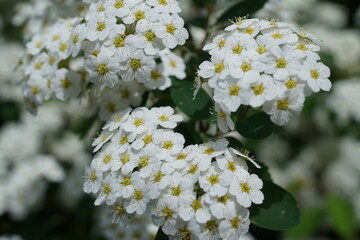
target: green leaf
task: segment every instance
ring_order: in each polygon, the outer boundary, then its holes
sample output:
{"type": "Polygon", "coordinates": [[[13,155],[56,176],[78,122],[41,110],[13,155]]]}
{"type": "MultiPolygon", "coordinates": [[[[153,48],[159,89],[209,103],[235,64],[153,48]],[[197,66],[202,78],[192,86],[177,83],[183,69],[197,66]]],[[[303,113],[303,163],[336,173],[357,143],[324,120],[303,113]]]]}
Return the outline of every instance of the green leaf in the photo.
{"type": "Polygon", "coordinates": [[[212,101],[208,94],[201,88],[197,96],[193,101],[193,93],[194,91],[193,86],[193,82],[181,82],[179,86],[175,88],[175,86],[171,88],[171,96],[173,101],[177,107],[187,115],[195,119],[208,119],[211,115],[210,110],[212,106],[212,101]]]}
{"type": "Polygon", "coordinates": [[[266,2],[266,0],[244,0],[240,2],[235,4],[226,11],[224,13],[219,19],[218,21],[221,22],[226,21],[230,19],[234,19],[236,17],[240,17],[245,16],[249,14],[251,15],[262,8],[266,2]]]}
{"type": "Polygon", "coordinates": [[[330,196],[328,199],[328,203],[327,205],[330,218],[332,224],[336,232],[344,239],[355,239],[356,225],[355,212],[351,204],[346,199],[339,196],[330,196]]]}
{"type": "Polygon", "coordinates": [[[156,235],[154,240],[167,240],[170,238],[162,231],[161,227],[160,227],[156,235]]]}
{"type": "Polygon", "coordinates": [[[274,124],[270,119],[270,118],[266,113],[262,112],[258,112],[248,117],[244,120],[237,123],[236,126],[237,131],[244,137],[250,139],[256,140],[263,139],[271,135],[274,129],[274,124]]]}
{"type": "Polygon", "coordinates": [[[253,224],[259,227],[272,230],[286,230],[291,228],[299,224],[300,220],[300,213],[296,201],[292,195],[277,185],[273,183],[268,181],[264,181],[264,185],[262,191],[265,197],[264,202],[260,205],[255,205],[253,204],[250,208],[250,218],[253,224]]]}
{"type": "Polygon", "coordinates": [[[309,210],[304,213],[301,214],[300,223],[299,225],[293,228],[288,232],[289,238],[298,238],[308,236],[315,232],[315,231],[319,229],[319,225],[323,222],[320,220],[322,220],[324,216],[324,212],[322,208],[318,207],[319,208],[314,208],[309,210]]]}

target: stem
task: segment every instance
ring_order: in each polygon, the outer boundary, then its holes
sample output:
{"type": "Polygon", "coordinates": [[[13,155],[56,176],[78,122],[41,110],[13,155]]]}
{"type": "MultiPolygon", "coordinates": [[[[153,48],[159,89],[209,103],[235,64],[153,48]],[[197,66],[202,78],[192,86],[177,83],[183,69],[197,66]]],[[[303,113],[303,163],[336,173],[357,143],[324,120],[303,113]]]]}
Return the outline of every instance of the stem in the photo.
{"type": "Polygon", "coordinates": [[[159,229],[156,235],[154,240],[167,240],[169,239],[167,235],[164,233],[163,232],[160,226],[159,229]]]}
{"type": "Polygon", "coordinates": [[[247,114],[250,109],[250,106],[244,106],[244,108],[240,116],[239,121],[243,121],[246,117],[247,114]]]}
{"type": "Polygon", "coordinates": [[[214,0],[212,4],[209,5],[208,9],[208,13],[206,19],[205,26],[206,26],[205,28],[206,34],[201,44],[201,49],[205,46],[206,42],[210,35],[210,17],[212,16],[214,9],[214,8],[216,4],[216,0],[214,0]]]}

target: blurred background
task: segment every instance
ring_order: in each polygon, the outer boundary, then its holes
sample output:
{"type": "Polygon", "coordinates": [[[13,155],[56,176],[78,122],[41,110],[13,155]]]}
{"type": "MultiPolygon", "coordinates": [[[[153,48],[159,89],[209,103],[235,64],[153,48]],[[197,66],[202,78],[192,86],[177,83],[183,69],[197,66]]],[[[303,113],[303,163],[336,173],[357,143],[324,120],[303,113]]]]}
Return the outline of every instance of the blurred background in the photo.
{"type": "MultiPolygon", "coordinates": [[[[25,44],[32,35],[40,30],[64,11],[81,10],[82,2],[75,0],[0,0],[0,239],[50,240],[63,239],[153,239],[157,230],[147,219],[137,218],[128,230],[111,223],[111,213],[94,207],[92,198],[82,192],[84,167],[91,161],[91,142],[101,124],[87,118],[87,109],[79,100],[65,103],[49,102],[41,107],[36,117],[25,111],[21,89],[17,85],[20,77],[16,72],[16,67],[23,52],[25,44]]],[[[278,127],[273,135],[263,141],[246,141],[244,146],[254,154],[257,160],[267,165],[274,181],[294,194],[302,213],[300,225],[286,232],[268,231],[251,226],[250,234],[241,239],[327,240],[338,239],[352,240],[359,239],[360,233],[360,31],[360,2],[349,0],[322,1],[318,0],[268,0],[264,7],[256,13],[257,17],[281,20],[297,24],[320,39],[322,61],[332,70],[331,80],[334,85],[329,93],[321,93],[307,98],[302,114],[288,123],[285,127],[278,127]]],[[[184,17],[194,41],[203,38],[206,12],[203,0],[179,0],[182,5],[184,17]]],[[[215,17],[236,0],[218,0],[215,9],[215,17]]],[[[187,71],[196,71],[192,65],[187,71]]],[[[215,35],[217,28],[209,33],[215,35]]]]}

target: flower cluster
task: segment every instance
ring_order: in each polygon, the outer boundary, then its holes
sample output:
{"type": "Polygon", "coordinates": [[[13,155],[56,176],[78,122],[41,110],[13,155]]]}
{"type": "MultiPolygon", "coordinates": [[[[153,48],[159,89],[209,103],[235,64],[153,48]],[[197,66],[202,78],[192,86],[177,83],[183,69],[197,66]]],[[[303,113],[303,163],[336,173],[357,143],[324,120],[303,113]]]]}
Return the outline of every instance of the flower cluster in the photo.
{"type": "Polygon", "coordinates": [[[237,239],[248,231],[250,222],[248,208],[253,204],[261,204],[264,198],[261,190],[263,183],[257,175],[249,173],[246,161],[252,159],[232,148],[227,148],[228,142],[225,138],[198,145],[191,145],[184,147],[185,141],[184,136],[172,131],[183,118],[179,115],[174,115],[174,110],[170,107],[164,107],[148,109],[143,107],[132,110],[129,108],[112,116],[111,120],[105,125],[102,132],[93,142],[95,155],[89,168],[86,169],[86,181],[84,185],[84,192],[97,194],[95,205],[107,204],[114,210],[114,221],[125,225],[130,218],[137,214],[149,213],[156,225],[161,226],[163,231],[173,239],[182,239],[188,237],[192,239],[237,239]]]}
{"type": "Polygon", "coordinates": [[[37,107],[47,100],[53,97],[63,101],[82,96],[86,97],[91,106],[100,108],[100,118],[105,121],[114,113],[125,109],[130,106],[138,106],[141,102],[143,93],[147,90],[159,89],[163,90],[171,86],[171,75],[181,79],[185,79],[185,65],[183,59],[170,50],[179,45],[183,45],[188,37],[188,33],[184,26],[184,20],[177,14],[181,11],[176,0],[155,1],[104,0],[101,1],[87,1],[89,5],[82,18],[60,18],[53,24],[34,35],[27,44],[27,50],[20,63],[24,74],[21,84],[26,101],[29,109],[35,112],[37,107]]]}
{"type": "Polygon", "coordinates": [[[329,91],[331,87],[329,68],[319,61],[317,40],[314,36],[287,23],[255,19],[247,19],[239,18],[225,29],[226,33],[216,36],[211,43],[207,44],[202,50],[209,51],[212,60],[203,62],[199,67],[198,76],[207,81],[208,85],[212,89],[218,117],[223,123],[218,125],[223,132],[234,129],[234,125],[229,116],[232,112],[236,112],[242,104],[257,108],[262,107],[263,111],[270,115],[272,121],[279,125],[284,125],[292,117],[299,115],[302,109],[305,97],[313,92],[329,91]]]}

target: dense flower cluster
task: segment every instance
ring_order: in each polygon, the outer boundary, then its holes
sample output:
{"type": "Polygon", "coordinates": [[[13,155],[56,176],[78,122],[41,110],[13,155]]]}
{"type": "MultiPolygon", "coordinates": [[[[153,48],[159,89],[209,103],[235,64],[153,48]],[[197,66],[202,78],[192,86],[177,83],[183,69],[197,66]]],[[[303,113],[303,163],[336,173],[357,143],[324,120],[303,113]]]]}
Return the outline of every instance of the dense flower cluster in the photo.
{"type": "Polygon", "coordinates": [[[225,132],[229,129],[233,129],[234,125],[229,117],[232,112],[236,112],[241,105],[249,105],[255,108],[261,107],[270,116],[272,121],[279,125],[284,125],[292,117],[296,116],[301,112],[306,95],[322,90],[329,91],[331,87],[329,68],[322,63],[318,54],[319,46],[316,44],[317,40],[314,36],[287,23],[255,19],[245,19],[239,18],[231,25],[226,28],[226,33],[216,36],[211,43],[207,44],[203,49],[211,54],[211,60],[202,63],[198,72],[200,78],[207,80],[209,87],[213,89],[213,99],[215,100],[218,118],[226,121],[227,125],[219,124],[220,129],[225,132]]]}
{"type": "Polygon", "coordinates": [[[171,86],[170,76],[174,76],[180,79],[185,79],[185,65],[183,59],[170,50],[179,45],[183,45],[188,37],[188,33],[184,26],[184,21],[178,14],[181,10],[178,5],[177,1],[170,0],[164,1],[127,1],[105,0],[107,1],[92,1],[84,14],[84,18],[60,18],[53,24],[34,35],[27,44],[27,50],[20,63],[24,72],[24,77],[21,82],[22,89],[29,109],[35,112],[38,105],[53,97],[63,101],[80,96],[85,96],[93,107],[99,106],[101,119],[106,120],[114,113],[130,106],[138,106],[141,102],[143,93],[147,90],[159,89],[163,90],[171,86]]]}
{"type": "Polygon", "coordinates": [[[248,231],[250,222],[248,208],[253,204],[261,204],[264,197],[261,190],[263,183],[256,174],[249,174],[246,161],[252,159],[232,148],[227,148],[228,142],[225,138],[198,145],[191,145],[184,147],[185,140],[182,135],[171,130],[183,119],[180,115],[174,115],[174,110],[170,107],[164,107],[148,109],[143,107],[132,110],[129,108],[112,116],[111,120],[105,125],[101,134],[93,142],[95,155],[89,168],[86,169],[86,180],[83,191],[96,194],[95,205],[106,204],[113,209],[115,222],[126,224],[130,218],[136,214],[141,215],[148,211],[156,225],[161,226],[163,231],[173,239],[182,239],[186,237],[193,239],[237,239],[248,231]]]}

